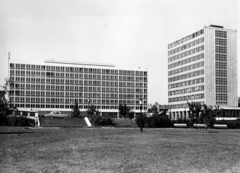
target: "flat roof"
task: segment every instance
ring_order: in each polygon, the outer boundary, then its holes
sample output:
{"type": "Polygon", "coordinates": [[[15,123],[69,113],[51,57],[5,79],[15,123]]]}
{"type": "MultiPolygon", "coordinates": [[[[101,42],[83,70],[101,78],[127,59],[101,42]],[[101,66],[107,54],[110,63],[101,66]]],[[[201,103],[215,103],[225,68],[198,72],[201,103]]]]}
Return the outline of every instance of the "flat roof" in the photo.
{"type": "MultiPolygon", "coordinates": [[[[172,44],[186,37],[187,37],[192,34],[201,30],[205,28],[211,28],[223,30],[228,31],[235,31],[237,30],[233,29],[224,28],[224,26],[216,25],[208,25],[210,26],[205,26],[194,30],[194,31],[188,33],[190,34],[186,34],[182,36],[177,39],[174,40],[176,41],[172,41],[168,43],[168,47],[171,43],[172,44]]],[[[195,38],[197,38],[196,36],[195,38]]],[[[187,40],[186,42],[188,42],[187,40]]]]}
{"type": "Polygon", "coordinates": [[[50,60],[44,60],[44,63],[53,63],[57,64],[55,63],[60,64],[66,64],[77,65],[81,65],[96,66],[111,67],[115,67],[115,65],[113,64],[108,64],[94,63],[79,62],[66,61],[62,61],[50,60]]]}
{"type": "Polygon", "coordinates": [[[221,28],[225,28],[223,26],[217,25],[210,25],[210,27],[214,27],[221,28]]]}
{"type": "Polygon", "coordinates": [[[124,67],[120,66],[120,67],[114,65],[108,64],[90,63],[84,63],[61,61],[49,60],[45,60],[44,62],[22,61],[10,59],[10,63],[26,64],[41,65],[57,66],[74,67],[89,68],[93,68],[110,69],[120,70],[135,71],[148,71],[148,69],[143,67],[124,67]]]}
{"type": "Polygon", "coordinates": [[[226,106],[222,106],[220,107],[226,110],[240,110],[240,107],[230,107],[226,106]]]}

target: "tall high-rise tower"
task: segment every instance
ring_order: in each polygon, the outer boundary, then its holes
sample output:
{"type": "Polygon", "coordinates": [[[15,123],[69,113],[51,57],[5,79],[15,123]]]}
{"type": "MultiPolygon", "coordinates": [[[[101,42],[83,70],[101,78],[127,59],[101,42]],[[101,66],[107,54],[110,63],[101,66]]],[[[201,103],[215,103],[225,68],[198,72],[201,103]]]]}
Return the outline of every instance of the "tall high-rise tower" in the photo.
{"type": "Polygon", "coordinates": [[[186,36],[168,45],[168,101],[172,114],[176,117],[175,115],[186,116],[186,108],[188,110],[187,101],[191,102],[192,101],[204,103],[211,106],[217,105],[231,107],[238,107],[237,84],[237,61],[236,30],[224,29],[222,26],[210,25],[186,36]]]}

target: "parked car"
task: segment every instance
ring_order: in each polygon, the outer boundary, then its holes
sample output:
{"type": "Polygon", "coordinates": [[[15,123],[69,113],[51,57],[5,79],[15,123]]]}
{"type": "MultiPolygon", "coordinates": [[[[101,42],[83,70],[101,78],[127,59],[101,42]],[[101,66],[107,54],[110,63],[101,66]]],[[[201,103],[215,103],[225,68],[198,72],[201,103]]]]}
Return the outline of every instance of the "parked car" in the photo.
{"type": "Polygon", "coordinates": [[[68,114],[63,114],[59,111],[53,111],[50,113],[45,115],[46,118],[69,118],[68,114]]]}

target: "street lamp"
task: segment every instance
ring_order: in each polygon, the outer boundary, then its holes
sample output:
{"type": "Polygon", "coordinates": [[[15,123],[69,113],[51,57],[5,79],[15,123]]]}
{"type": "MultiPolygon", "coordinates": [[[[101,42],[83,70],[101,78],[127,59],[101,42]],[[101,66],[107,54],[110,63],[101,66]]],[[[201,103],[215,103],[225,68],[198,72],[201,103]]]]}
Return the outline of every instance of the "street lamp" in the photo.
{"type": "Polygon", "coordinates": [[[139,99],[140,111],[140,118],[141,116],[140,120],[141,118],[140,126],[140,130],[142,133],[143,129],[143,120],[144,122],[143,117],[142,110],[142,106],[143,102],[142,104],[142,99],[139,99]]]}
{"type": "MultiPolygon", "coordinates": [[[[206,131],[206,124],[207,126],[206,122],[206,118],[207,114],[206,116],[206,111],[207,107],[206,109],[202,104],[201,111],[201,116],[203,117],[204,123],[204,128],[206,131]]],[[[200,118],[199,116],[199,120],[200,122],[200,118]]]]}
{"type": "Polygon", "coordinates": [[[185,104],[185,106],[185,113],[184,118],[186,121],[187,117],[186,106],[185,104]]]}
{"type": "Polygon", "coordinates": [[[90,98],[88,98],[87,102],[88,100],[88,108],[87,115],[89,119],[89,108],[90,98]]]}
{"type": "Polygon", "coordinates": [[[73,102],[71,102],[70,109],[72,109],[71,112],[71,117],[75,116],[74,115],[73,102]]]}

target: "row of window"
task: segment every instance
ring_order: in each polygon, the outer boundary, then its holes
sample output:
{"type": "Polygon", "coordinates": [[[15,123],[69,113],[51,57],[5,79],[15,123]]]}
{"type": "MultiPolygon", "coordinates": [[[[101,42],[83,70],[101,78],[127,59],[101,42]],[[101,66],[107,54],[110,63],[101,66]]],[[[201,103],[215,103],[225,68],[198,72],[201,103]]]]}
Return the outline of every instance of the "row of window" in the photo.
{"type": "Polygon", "coordinates": [[[10,93],[11,96],[31,96],[40,96],[44,97],[46,94],[46,97],[82,97],[97,97],[112,97],[113,94],[114,95],[113,97],[119,98],[117,97],[121,98],[123,94],[120,93],[125,93],[140,94],[142,93],[147,94],[147,90],[141,90],[136,92],[134,91],[128,91],[130,90],[122,91],[115,91],[109,90],[102,91],[105,93],[94,93],[94,91],[90,91],[90,90],[84,93],[80,92],[54,92],[34,91],[22,91],[14,90],[16,91],[11,90],[10,93]],[[118,94],[114,94],[112,93],[119,93],[119,97],[118,94]],[[107,93],[111,93],[111,94],[107,94],[107,93]],[[89,92],[91,93],[86,93],[89,92]]]}
{"type": "MultiPolygon", "coordinates": [[[[21,97],[14,97],[16,98],[11,98],[11,101],[17,103],[21,102],[22,103],[51,103],[56,104],[60,103],[67,104],[71,103],[71,99],[53,98],[35,98],[25,97],[27,98],[21,97]]],[[[113,100],[105,99],[91,99],[91,102],[89,103],[88,100],[89,99],[75,99],[74,101],[73,103],[75,103],[75,100],[79,103],[77,104],[104,104],[116,105],[120,104],[124,101],[125,102],[129,105],[137,105],[139,104],[138,102],[140,101],[132,100],[117,100],[111,99],[113,100]]]]}
{"type": "MultiPolygon", "coordinates": [[[[169,105],[169,109],[172,110],[170,109],[184,108],[186,108],[184,109],[188,108],[188,105],[186,104],[175,104],[173,105],[169,105]]],[[[172,114],[173,114],[173,112],[169,112],[172,114]]]]}
{"type": "MultiPolygon", "coordinates": [[[[135,98],[133,97],[139,98],[143,97],[143,98],[147,99],[147,95],[138,94],[114,94],[114,92],[108,93],[88,93],[70,92],[52,92],[28,91],[14,91],[10,90],[10,96],[30,96],[35,97],[33,96],[40,97],[68,97],[83,98],[81,97],[90,98],[135,98]]],[[[130,92],[121,92],[124,93],[132,93],[130,92]]],[[[146,92],[144,93],[146,94],[146,92]]]]}
{"type": "Polygon", "coordinates": [[[227,61],[227,55],[225,54],[216,54],[215,57],[216,61],[227,61]]]}
{"type": "MultiPolygon", "coordinates": [[[[179,104],[169,105],[170,112],[171,114],[171,109],[184,108],[185,108],[185,109],[189,107],[187,103],[182,103],[184,104],[179,104]]],[[[201,101],[199,102],[198,100],[198,102],[202,104],[205,102],[201,101]]],[[[174,113],[174,112],[173,111],[173,113],[174,113]]]]}
{"type": "Polygon", "coordinates": [[[174,47],[187,41],[197,37],[203,34],[204,34],[204,30],[203,29],[199,31],[198,31],[183,38],[172,43],[168,45],[168,49],[170,49],[174,47]]]}
{"type": "Polygon", "coordinates": [[[217,38],[215,38],[215,43],[216,45],[227,46],[227,39],[217,38]]]}
{"type": "MultiPolygon", "coordinates": [[[[26,77],[28,78],[22,77],[15,77],[15,80],[14,79],[14,77],[10,77],[12,78],[10,79],[14,81],[19,81],[26,82],[24,81],[31,83],[29,82],[34,83],[46,83],[44,82],[49,83],[59,83],[64,84],[64,80],[66,84],[69,83],[74,84],[74,83],[78,84],[78,82],[81,83],[83,83],[83,80],[76,80],[60,79],[53,79],[37,78],[33,78],[35,77],[30,78],[26,77]]],[[[131,80],[115,80],[116,81],[120,81],[137,82],[147,82],[147,78],[137,77],[135,81],[135,79],[131,80]]],[[[108,79],[104,79],[104,78],[101,80],[109,80],[114,81],[114,80],[108,79]]],[[[84,80],[89,81],[91,80],[87,80],[86,79],[84,80]]],[[[95,78],[94,80],[96,80],[95,78]]],[[[101,81],[100,82],[101,84],[101,81]]]]}
{"type": "MultiPolygon", "coordinates": [[[[41,76],[45,77],[45,74],[47,73],[43,72],[29,71],[17,70],[11,69],[10,71],[10,75],[15,75],[13,74],[19,75],[26,76],[24,75],[31,76],[41,76]]],[[[60,74],[58,75],[59,77],[60,75],[61,74],[61,76],[65,77],[64,76],[64,73],[59,73],[56,74],[60,74]]]]}
{"type": "Polygon", "coordinates": [[[216,69],[227,69],[227,62],[220,62],[216,61],[215,66],[216,64],[216,69]]]}
{"type": "Polygon", "coordinates": [[[204,50],[204,45],[200,46],[196,48],[194,48],[190,50],[184,52],[173,56],[168,58],[168,62],[174,61],[178,59],[184,58],[185,57],[196,53],[204,50]]]}
{"type": "Polygon", "coordinates": [[[222,94],[224,93],[216,93],[216,100],[219,101],[227,101],[227,93],[222,94]]]}
{"type": "Polygon", "coordinates": [[[218,53],[222,53],[226,54],[227,52],[227,47],[220,46],[216,46],[215,48],[215,52],[218,53]]]}
{"type": "Polygon", "coordinates": [[[201,70],[196,71],[181,75],[174,77],[168,79],[168,82],[172,82],[184,79],[189,78],[196,76],[203,75],[204,74],[204,70],[203,69],[201,70]]]}
{"type": "Polygon", "coordinates": [[[178,61],[174,63],[168,65],[168,69],[169,69],[179,66],[192,62],[196,61],[200,59],[203,59],[204,57],[204,53],[201,54],[197,55],[196,55],[183,60],[178,61]]]}
{"type": "Polygon", "coordinates": [[[183,72],[187,71],[201,67],[205,66],[204,65],[204,61],[203,61],[201,62],[200,62],[187,66],[176,69],[168,72],[168,76],[169,76],[183,72]]]}
{"type": "MultiPolygon", "coordinates": [[[[70,89],[65,89],[67,95],[68,92],[66,91],[71,91],[75,92],[80,94],[80,92],[100,92],[117,93],[147,93],[147,89],[136,89],[116,88],[109,88],[91,87],[84,87],[84,90],[81,88],[77,90],[77,88],[73,88],[72,90],[69,88],[70,89]]],[[[45,91],[30,91],[26,91],[26,96],[27,95],[30,95],[30,92],[31,92],[31,95],[35,95],[34,93],[36,93],[36,95],[41,95],[45,95],[45,91]]],[[[20,95],[24,95],[24,93],[25,91],[21,90],[10,90],[10,94],[20,95]]],[[[64,93],[64,90],[59,89],[54,90],[52,89],[51,88],[51,93],[56,93],[56,95],[60,96],[64,96],[59,94],[64,93]],[[59,91],[61,91],[62,92],[57,92],[59,91]],[[57,91],[55,92],[53,91],[57,91]]],[[[46,96],[49,92],[50,94],[50,91],[47,90],[46,92],[46,96]]]]}
{"type": "Polygon", "coordinates": [[[225,31],[216,30],[215,33],[215,37],[226,38],[227,38],[227,32],[225,31]]]}
{"type": "Polygon", "coordinates": [[[216,85],[227,85],[227,78],[217,78],[216,76],[216,85]]]}
{"type": "MultiPolygon", "coordinates": [[[[64,80],[50,80],[52,81],[47,81],[47,84],[54,84],[58,84],[62,86],[63,84],[68,85],[75,85],[75,86],[84,85],[102,86],[106,86],[121,87],[143,87],[147,88],[147,83],[139,83],[121,82],[117,82],[95,81],[91,81],[73,80],[66,80],[64,83],[64,80]]],[[[45,84],[45,81],[43,81],[38,78],[37,79],[33,78],[26,78],[29,79],[25,82],[30,83],[34,83],[34,84],[26,84],[26,88],[30,88],[27,86],[33,86],[36,84],[35,83],[39,83],[45,84]],[[32,79],[31,80],[31,81],[28,80],[32,79]]],[[[25,83],[24,79],[20,78],[15,78],[15,86],[16,88],[20,87],[20,86],[24,88],[25,84],[25,83]]],[[[14,88],[14,86],[12,83],[11,87],[14,88]]],[[[55,85],[46,85],[47,86],[55,86],[55,85]]],[[[41,85],[42,89],[44,89],[43,85],[41,85]]],[[[40,85],[36,85],[38,84],[35,85],[37,86],[41,86],[40,85]]],[[[12,77],[11,79],[13,79],[12,77]]],[[[41,87],[37,87],[39,88],[41,87]]]]}
{"type": "MultiPolygon", "coordinates": [[[[63,108],[68,109],[72,108],[72,105],[70,104],[65,105],[61,104],[14,104],[16,107],[21,108],[51,108],[58,109],[58,108],[65,109],[63,108]]],[[[118,106],[101,106],[97,105],[96,107],[95,105],[96,109],[108,109],[106,110],[110,109],[117,110],[118,108],[118,106]]],[[[79,108],[82,109],[88,109],[88,105],[79,105],[79,108]]],[[[130,106],[129,105],[130,109],[135,109],[139,110],[140,108],[139,106],[133,107],[135,106],[130,106]]],[[[145,106],[142,108],[145,110],[148,108],[145,106]]],[[[127,104],[124,102],[122,103],[120,104],[127,104]]]]}
{"type": "Polygon", "coordinates": [[[185,86],[192,85],[200,83],[203,83],[204,82],[204,78],[197,78],[199,79],[195,79],[186,81],[173,84],[169,84],[168,87],[169,89],[174,88],[182,87],[185,86]]]}
{"type": "Polygon", "coordinates": [[[216,86],[216,93],[227,93],[227,86],[216,86]]]}
{"type": "Polygon", "coordinates": [[[227,101],[216,101],[216,105],[227,105],[227,101]]]}
{"type": "MultiPolygon", "coordinates": [[[[216,54],[215,57],[216,63],[215,61],[216,70],[215,68],[216,76],[216,102],[219,103],[224,104],[222,103],[227,103],[227,54],[226,56],[227,51],[227,47],[225,47],[227,44],[227,40],[225,39],[216,38],[216,44],[218,43],[224,45],[222,46],[216,46],[216,53],[222,53],[220,54],[216,54]]],[[[215,33],[216,37],[221,37],[226,38],[226,32],[224,31],[216,31],[215,33]]]]}
{"type": "Polygon", "coordinates": [[[216,70],[216,76],[219,77],[227,77],[227,70],[216,70]]]}
{"type": "Polygon", "coordinates": [[[54,66],[38,65],[22,64],[18,64],[10,63],[10,69],[24,69],[35,70],[52,71],[69,72],[85,73],[106,74],[113,74],[128,75],[147,76],[147,72],[145,71],[138,71],[122,70],[104,69],[86,68],[72,67],[54,66]]]}
{"type": "MultiPolygon", "coordinates": [[[[17,91],[10,90],[10,96],[27,96],[48,97],[79,97],[102,98],[126,98],[135,97],[135,95],[133,94],[113,94],[119,92],[113,92],[115,91],[108,93],[88,93],[70,92],[53,92],[35,91],[25,91],[19,90],[21,91],[15,90],[17,91]]],[[[135,92],[129,91],[121,91],[118,93],[133,93],[135,92]]],[[[145,90],[143,91],[139,91],[136,93],[144,93],[146,94],[148,92],[145,90]]],[[[141,95],[136,94],[136,96],[138,99],[141,95]]],[[[147,96],[148,95],[144,95],[144,98],[147,98],[147,96]]]]}
{"type": "Polygon", "coordinates": [[[203,99],[204,98],[204,94],[202,93],[203,94],[199,94],[184,96],[172,98],[170,98],[169,97],[168,102],[174,102],[185,101],[199,99],[203,99]]]}
{"type": "MultiPolygon", "coordinates": [[[[216,53],[225,53],[223,54],[216,54],[216,64],[215,62],[216,68],[216,102],[223,104],[223,103],[227,103],[227,57],[226,52],[227,54],[227,48],[225,47],[220,46],[216,46],[216,53]],[[220,61],[223,60],[225,61],[220,61]],[[223,70],[224,69],[226,70],[223,70]]],[[[219,33],[223,36],[222,37],[226,38],[225,32],[221,32],[219,33]]],[[[221,39],[223,43],[223,44],[227,44],[226,41],[226,39],[221,39]]],[[[218,36],[219,38],[219,35],[218,36]]]]}
{"type": "MultiPolygon", "coordinates": [[[[10,89],[24,89],[41,90],[68,90],[83,91],[83,87],[85,91],[86,90],[92,90],[101,91],[101,88],[102,87],[91,87],[85,86],[85,87],[77,85],[76,86],[66,85],[67,86],[61,85],[44,85],[26,84],[21,84],[15,83],[17,84],[12,84],[10,85],[10,89]]],[[[131,83],[127,83],[126,87],[129,87],[144,88],[142,87],[147,88],[147,83],[144,83],[144,86],[143,83],[136,83],[136,85],[134,85],[131,83]]],[[[125,87],[123,84],[120,84],[120,87],[124,87],[124,88],[119,88],[118,85],[110,84],[112,85],[104,85],[104,84],[101,86],[108,86],[115,89],[115,91],[118,87],[120,91],[121,90],[133,90],[133,88],[125,88],[125,87]]],[[[92,85],[97,86],[99,86],[100,85],[94,84],[92,85]]]]}
{"type": "Polygon", "coordinates": [[[181,51],[189,48],[204,42],[204,37],[203,37],[199,39],[198,39],[187,44],[181,45],[181,46],[170,51],[168,53],[169,56],[179,52],[181,51]]]}
{"type": "Polygon", "coordinates": [[[182,94],[189,93],[193,92],[202,91],[204,90],[204,86],[197,86],[195,87],[187,88],[179,90],[170,91],[168,94],[169,96],[173,95],[177,95],[182,94]]]}
{"type": "MultiPolygon", "coordinates": [[[[103,75],[99,75],[77,74],[72,74],[66,73],[64,76],[64,73],[54,73],[54,75],[49,75],[47,74],[51,72],[46,72],[46,76],[48,77],[59,78],[65,79],[63,78],[70,79],[68,78],[83,79],[88,79],[103,80],[107,80],[118,81],[116,80],[123,81],[147,81],[147,77],[123,76],[119,76],[103,75]]],[[[40,73],[38,76],[34,71],[34,74],[29,74],[25,75],[25,72],[23,71],[15,71],[15,74],[17,76],[30,76],[35,78],[35,76],[42,77],[41,79],[45,80],[45,72],[41,72],[41,76],[40,73]]],[[[12,76],[14,75],[14,71],[12,69],[10,72],[11,77],[12,76]]]]}

